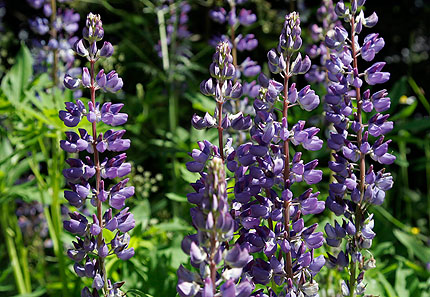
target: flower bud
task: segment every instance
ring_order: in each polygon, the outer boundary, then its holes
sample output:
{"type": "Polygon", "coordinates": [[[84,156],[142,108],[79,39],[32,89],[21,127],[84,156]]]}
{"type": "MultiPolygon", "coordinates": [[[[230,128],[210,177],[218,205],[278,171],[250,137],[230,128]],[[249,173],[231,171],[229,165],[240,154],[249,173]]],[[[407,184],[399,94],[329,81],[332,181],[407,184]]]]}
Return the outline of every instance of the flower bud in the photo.
{"type": "Polygon", "coordinates": [[[89,88],[91,84],[91,79],[89,71],[87,67],[83,67],[82,80],[82,82],[83,86],[89,88]]]}
{"type": "Polygon", "coordinates": [[[87,57],[89,54],[89,53],[87,49],[84,44],[83,39],[78,39],[80,40],[76,41],[73,48],[75,52],[79,55],[83,57],[87,57]]]}
{"type": "Polygon", "coordinates": [[[64,83],[65,87],[72,90],[78,88],[81,82],[81,80],[73,77],[67,74],[66,74],[64,78],[64,83]]]}
{"type": "Polygon", "coordinates": [[[102,48],[100,50],[99,55],[103,57],[108,57],[112,56],[114,50],[112,44],[109,42],[107,42],[105,41],[102,48]]]}

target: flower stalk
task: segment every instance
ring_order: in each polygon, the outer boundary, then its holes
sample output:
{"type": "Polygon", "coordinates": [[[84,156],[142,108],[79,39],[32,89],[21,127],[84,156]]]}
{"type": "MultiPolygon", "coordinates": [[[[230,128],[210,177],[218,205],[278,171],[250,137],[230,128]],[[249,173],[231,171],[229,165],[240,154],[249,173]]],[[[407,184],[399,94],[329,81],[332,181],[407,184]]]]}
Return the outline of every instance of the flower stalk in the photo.
{"type": "Polygon", "coordinates": [[[81,100],[66,103],[66,109],[59,112],[60,119],[69,127],[76,127],[84,116],[91,123],[92,135],[83,129],[79,129],[79,135],[73,131],[66,132],[67,139],[60,142],[61,148],[70,153],[77,153],[85,150],[93,156],[92,160],[88,155],[84,160],[69,158],[66,162],[72,167],[63,171],[72,191],[65,191],[64,195],[71,205],[79,210],[86,206],[87,197],[91,197],[91,204],[97,209],[92,216],[93,224],[89,223],[87,218],[79,211],[69,213],[70,220],[64,221],[64,228],[77,236],[72,248],[68,250],[68,256],[75,261],[74,270],[81,277],[93,278],[92,291],[87,287],[83,288],[81,292],[81,297],[99,296],[99,290],[103,296],[119,296],[124,293],[119,289],[125,282],[119,282],[112,284],[108,278],[105,263],[105,257],[115,254],[122,260],[127,260],[134,255],[134,249],[129,247],[130,237],[127,232],[134,228],[135,222],[133,216],[125,206],[125,200],[134,194],[134,187],[126,187],[127,179],[110,186],[108,181],[119,177],[123,177],[131,171],[131,165],[125,162],[126,154],[122,153],[110,159],[101,160],[99,155],[106,151],[119,152],[127,150],[130,145],[130,140],[121,138],[126,131],[110,129],[103,134],[97,132],[97,123],[102,122],[107,125],[116,126],[124,124],[128,118],[127,114],[119,112],[124,104],[114,104],[107,102],[102,105],[96,101],[96,90],[114,93],[120,90],[123,85],[122,80],[114,70],[105,75],[103,68],[96,75],[95,64],[101,57],[110,57],[113,53],[113,47],[109,42],[105,42],[101,48],[97,49],[97,42],[103,38],[104,32],[100,16],[90,13],[87,18],[86,27],[83,31],[84,39],[78,40],[75,44],[74,49],[76,53],[88,59],[90,63],[90,69],[84,67],[81,79],[76,78],[66,75],[64,79],[65,86],[70,89],[75,89],[81,85],[89,89],[91,98],[87,108],[81,100]],[[108,243],[103,236],[104,228],[115,233],[114,238],[108,243]],[[110,206],[103,215],[103,202],[108,202],[110,206]],[[94,176],[95,184],[90,183],[94,176]],[[117,214],[113,209],[118,210],[117,214]]]}
{"type": "MultiPolygon", "coordinates": [[[[361,194],[360,199],[355,212],[355,226],[356,230],[360,230],[361,228],[362,208],[361,204],[363,200],[364,195],[365,183],[365,155],[360,150],[359,167],[360,173],[359,186],[361,194]]],[[[357,133],[357,141],[358,147],[362,147],[362,134],[363,130],[362,113],[362,109],[361,92],[360,87],[356,86],[355,88],[356,92],[357,110],[358,121],[359,125],[359,129],[357,133]]],[[[354,297],[355,293],[356,269],[356,262],[351,260],[350,267],[350,297],[354,297]]],[[[358,65],[357,56],[358,53],[355,47],[355,42],[351,42],[352,55],[353,59],[353,65],[354,69],[358,69],[358,65]]],[[[355,22],[354,18],[351,18],[351,40],[355,40],[355,22]]],[[[356,234],[353,238],[355,245],[358,245],[358,235],[356,234]]]]}
{"type": "MultiPolygon", "coordinates": [[[[288,96],[289,80],[290,76],[289,72],[290,62],[290,58],[291,57],[287,56],[286,63],[286,68],[284,74],[284,85],[283,108],[283,117],[288,123],[288,111],[289,105],[288,96]]],[[[290,166],[289,139],[285,139],[283,143],[284,155],[285,155],[284,164],[284,170],[283,174],[284,182],[284,188],[285,190],[290,188],[290,184],[289,180],[290,174],[290,166]]],[[[290,201],[285,199],[284,204],[284,222],[285,230],[284,235],[286,240],[290,241],[289,231],[290,229],[290,201]]],[[[293,279],[292,265],[292,261],[291,252],[287,251],[284,256],[285,266],[285,270],[288,278],[293,279]]]]}
{"type": "Polygon", "coordinates": [[[384,84],[390,77],[389,73],[381,71],[385,63],[377,62],[360,74],[358,67],[358,57],[370,63],[386,42],[377,34],[373,33],[366,36],[361,47],[358,36],[364,27],[374,27],[378,20],[376,13],[365,18],[363,10],[364,0],[351,0],[351,4],[348,8],[341,0],[335,7],[335,12],[339,18],[343,18],[350,26],[349,34],[340,24],[327,32],[324,43],[331,51],[330,59],[326,60],[329,81],[328,92],[325,98],[328,106],[325,118],[333,124],[334,130],[329,134],[328,147],[335,151],[333,160],[329,162],[329,167],[334,173],[335,181],[330,184],[329,195],[326,202],[329,209],[338,216],[343,215],[341,226],[336,220],[334,226],[327,224],[325,228],[328,246],[338,247],[343,239],[347,240],[346,250],[335,256],[328,253],[329,265],[347,268],[349,279],[341,283],[342,295],[351,297],[364,294],[367,285],[363,281],[365,271],[376,266],[373,257],[366,259],[362,251],[370,248],[375,234],[372,230],[374,226],[373,215],[366,212],[370,204],[379,205],[383,203],[386,191],[390,189],[393,183],[391,175],[383,170],[374,173],[372,163],[366,169],[366,154],[379,164],[392,164],[396,158],[388,152],[389,141],[384,142],[384,135],[393,129],[393,122],[387,121],[389,115],[380,114],[390,108],[390,102],[385,89],[371,94],[369,88],[362,93],[364,79],[368,85],[384,84]],[[363,123],[363,112],[371,113],[374,109],[377,113],[368,119],[368,123],[363,123]],[[357,166],[359,176],[356,178],[357,166]],[[375,138],[373,145],[371,136],[375,138]],[[356,104],[351,103],[355,100],[356,104]]]}
{"type": "MultiPolygon", "coordinates": [[[[217,147],[207,141],[199,142],[199,147],[190,154],[194,160],[186,164],[190,171],[200,173],[201,179],[192,185],[196,192],[187,195],[189,202],[197,205],[190,213],[198,233],[184,238],[183,251],[190,255],[192,265],[200,267],[198,277],[182,267],[178,270],[178,293],[182,296],[194,296],[210,290],[213,295],[240,296],[249,296],[257,284],[263,284],[270,295],[276,297],[277,285],[282,293],[311,295],[318,291],[318,284],[312,279],[325,263],[323,255],[315,258],[312,251],[323,244],[322,232],[315,232],[317,224],[305,228],[301,215],[321,213],[325,203],[317,200],[318,192],[313,194],[311,188],[295,198],[290,189],[291,184],[305,180],[308,185],[317,184],[322,179],[322,171],[316,170],[317,160],[304,164],[299,151],[290,161],[289,148],[290,143],[313,151],[321,149],[323,143],[316,135],[320,130],[313,127],[305,128],[305,121],[300,121],[291,128],[287,127],[288,108],[299,106],[308,111],[315,109],[319,103],[319,98],[308,85],[298,92],[294,84],[288,86],[290,76],[307,73],[311,65],[308,57],[302,58],[298,51],[301,45],[299,14],[291,13],[286,17],[278,48],[268,52],[269,68],[274,74],[283,74],[284,85],[261,74],[258,79],[259,93],[254,102],[255,116],[253,124],[249,115],[219,115],[220,98],[230,99],[240,97],[238,82],[233,85],[235,70],[228,42],[219,43],[210,68],[213,78],[202,82],[200,88],[203,94],[215,97],[218,105],[216,119],[207,113],[204,117],[193,115],[192,125],[198,129],[217,127],[249,131],[251,141],[235,145],[232,138],[228,139],[224,147],[217,147]],[[219,156],[222,149],[225,154],[226,168],[234,174],[233,199],[231,205],[224,194],[223,206],[219,205],[216,211],[210,211],[206,189],[210,188],[206,181],[210,179],[214,171],[211,164],[205,172],[207,163],[212,164],[219,156]],[[213,271],[213,243],[208,247],[202,234],[209,231],[215,223],[220,228],[225,225],[226,218],[229,222],[228,234],[234,231],[239,237],[234,243],[231,236],[224,236],[217,251],[217,263],[224,261],[224,266],[217,264],[216,283],[211,277],[215,274],[210,272],[210,282],[204,271],[213,271]],[[277,109],[274,105],[279,102],[283,103],[283,118],[277,122],[277,109]],[[231,267],[239,269],[232,275],[231,267]],[[263,252],[265,257],[253,256],[263,252]],[[211,251],[211,255],[204,256],[207,250],[211,251]],[[226,248],[229,242],[232,249],[226,248]],[[230,226],[230,220],[236,221],[230,226]]],[[[234,13],[229,13],[229,19],[234,17],[234,13]]],[[[241,15],[250,15],[245,10],[241,15]]],[[[218,178],[225,175],[218,173],[218,178]]],[[[225,180],[218,184],[225,185],[225,180]]]]}

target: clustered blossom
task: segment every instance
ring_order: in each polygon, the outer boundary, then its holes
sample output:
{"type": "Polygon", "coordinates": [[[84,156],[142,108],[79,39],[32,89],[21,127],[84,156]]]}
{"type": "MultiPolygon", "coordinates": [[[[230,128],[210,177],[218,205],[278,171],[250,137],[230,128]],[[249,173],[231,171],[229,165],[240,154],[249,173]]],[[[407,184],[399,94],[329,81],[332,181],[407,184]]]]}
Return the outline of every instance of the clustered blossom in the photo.
{"type": "Polygon", "coordinates": [[[361,43],[358,36],[364,27],[370,28],[376,25],[378,18],[376,12],[365,18],[362,7],[365,1],[353,0],[349,9],[341,0],[335,7],[336,14],[350,24],[351,32],[338,25],[328,32],[325,38],[325,44],[332,54],[326,62],[329,82],[328,93],[325,98],[327,103],[326,118],[334,126],[327,143],[329,148],[335,151],[334,160],[329,162],[329,167],[334,173],[335,182],[330,184],[329,195],[326,201],[326,206],[338,216],[344,216],[341,226],[337,221],[334,226],[326,224],[327,244],[338,247],[344,238],[347,242],[346,249],[335,256],[328,254],[328,261],[331,266],[349,267],[350,280],[342,283],[343,296],[363,295],[367,284],[363,282],[364,271],[375,266],[373,257],[367,259],[361,250],[370,248],[375,234],[372,230],[374,225],[373,215],[367,213],[368,205],[379,205],[383,203],[386,191],[393,186],[392,176],[381,166],[395,162],[395,156],[389,153],[388,146],[391,140],[386,140],[384,135],[393,129],[393,122],[388,120],[389,115],[381,113],[389,109],[390,103],[386,90],[364,89],[364,82],[371,86],[387,82],[390,76],[389,72],[382,72],[385,62],[377,62],[362,72],[357,67],[359,57],[368,62],[372,62],[375,56],[384,46],[384,40],[375,33],[368,34],[361,43]],[[380,165],[366,164],[366,156],[368,156],[380,165]],[[362,113],[370,113],[365,118],[362,113]],[[362,121],[368,117],[367,124],[362,121]]]}
{"type": "Polygon", "coordinates": [[[192,124],[197,129],[217,127],[219,132],[230,125],[250,130],[251,141],[241,144],[235,149],[231,138],[223,145],[221,132],[219,147],[207,141],[199,142],[199,148],[191,153],[193,160],[186,165],[191,172],[200,172],[201,178],[192,185],[195,192],[188,195],[189,202],[197,205],[191,212],[192,222],[198,233],[185,238],[183,244],[184,253],[190,254],[192,266],[199,268],[199,273],[190,272],[181,266],[178,272],[178,292],[182,296],[312,296],[317,296],[319,286],[313,278],[325,264],[324,255],[316,256],[314,250],[323,245],[323,232],[315,232],[317,224],[305,227],[303,215],[322,213],[326,204],[318,199],[319,193],[310,188],[299,194],[291,192],[291,185],[302,181],[311,186],[322,180],[322,170],[316,170],[317,160],[304,163],[301,152],[295,153],[290,160],[289,143],[313,151],[321,149],[323,143],[316,135],[320,129],[313,127],[305,128],[305,121],[300,121],[289,128],[286,111],[297,104],[309,112],[319,106],[320,98],[307,86],[298,91],[295,84],[288,85],[288,79],[294,75],[307,73],[311,65],[310,59],[297,53],[301,46],[299,14],[292,13],[287,16],[277,49],[268,52],[269,68],[275,74],[281,73],[285,79],[283,84],[260,74],[258,78],[259,91],[254,102],[255,117],[253,123],[249,116],[241,116],[233,119],[219,114],[225,98],[241,97],[231,80],[234,76],[235,66],[230,64],[230,47],[225,41],[219,44],[210,69],[213,78],[202,82],[200,88],[203,94],[215,97],[218,107],[214,117],[208,114],[203,117],[193,115],[192,124]],[[216,176],[218,187],[225,187],[224,165],[234,175],[233,198],[231,206],[223,193],[222,199],[208,188],[216,176]],[[278,119],[276,106],[281,101],[284,107],[283,117],[278,119]],[[269,284],[276,284],[280,289],[277,295],[269,284]],[[267,288],[254,291],[257,284],[263,285],[267,288]],[[239,235],[235,242],[231,242],[232,233],[239,235]],[[210,241],[211,234],[217,234],[217,240],[210,241]]]}
{"type": "MultiPolygon", "coordinates": [[[[56,66],[58,71],[57,76],[60,77],[64,76],[64,73],[75,73],[79,72],[79,68],[74,68],[75,56],[74,58],[73,45],[79,39],[74,34],[79,28],[80,15],[70,8],[58,8],[55,14],[55,18],[52,23],[50,19],[53,13],[50,0],[27,0],[28,4],[35,9],[42,9],[43,13],[43,17],[39,16],[33,18],[29,20],[29,24],[33,32],[41,37],[38,39],[34,39],[32,42],[35,60],[34,69],[36,73],[42,73],[52,68],[55,62],[54,49],[60,62],[56,66]],[[55,36],[50,32],[53,28],[55,31],[55,36]],[[49,38],[47,42],[44,37],[49,34],[49,38]]],[[[59,1],[62,2],[70,2],[68,1],[59,1]]]]}
{"type": "Polygon", "coordinates": [[[230,152],[231,140],[230,138],[225,148],[223,144],[223,130],[229,127],[239,130],[249,129],[251,122],[250,116],[244,117],[241,113],[235,116],[223,115],[223,105],[228,100],[239,98],[242,93],[242,84],[233,81],[236,69],[232,63],[231,50],[227,42],[220,42],[216,49],[210,69],[212,78],[202,81],[200,88],[203,94],[214,97],[217,106],[213,117],[208,112],[203,118],[195,114],[192,119],[192,125],[198,129],[217,127],[219,135],[219,146],[213,145],[208,141],[198,142],[199,149],[194,149],[190,155],[195,160],[185,164],[190,172],[200,172],[201,178],[192,185],[196,192],[188,195],[189,202],[197,206],[191,209],[192,224],[197,230],[197,234],[188,236],[183,240],[182,247],[185,253],[190,254],[192,266],[199,268],[199,273],[190,272],[182,266],[178,270],[178,281],[177,290],[180,296],[213,296],[222,292],[223,296],[248,296],[254,288],[252,283],[245,279],[241,279],[243,267],[248,263],[250,259],[247,246],[235,245],[230,251],[228,243],[232,240],[236,226],[231,214],[231,207],[227,199],[227,185],[225,171],[225,152],[230,152]]]}
{"type": "Polygon", "coordinates": [[[130,238],[128,232],[136,226],[133,216],[125,205],[125,201],[134,194],[134,186],[127,186],[128,179],[126,178],[114,184],[110,181],[117,178],[122,178],[131,172],[131,164],[126,162],[126,154],[122,153],[111,158],[106,157],[102,159],[101,154],[107,151],[116,152],[122,152],[130,148],[130,139],[123,139],[125,130],[118,130],[110,129],[103,133],[97,134],[97,123],[102,122],[107,125],[116,126],[124,124],[127,120],[127,114],[119,112],[124,104],[100,103],[95,101],[95,92],[100,89],[106,92],[116,92],[121,89],[123,83],[114,70],[105,75],[103,68],[95,75],[94,65],[101,57],[110,57],[114,51],[111,44],[105,41],[100,49],[96,44],[103,39],[104,33],[100,16],[90,13],[87,17],[86,26],[83,30],[84,39],[77,41],[74,46],[75,52],[81,56],[86,57],[90,63],[90,70],[84,66],[81,79],[66,75],[64,79],[64,86],[70,89],[75,89],[81,86],[90,90],[91,98],[87,105],[81,100],[65,103],[67,109],[59,111],[59,117],[67,127],[76,127],[85,116],[92,126],[92,134],[81,128],[78,129],[79,134],[73,131],[66,132],[66,139],[60,142],[61,148],[67,152],[78,154],[85,151],[91,155],[84,158],[70,158],[66,160],[69,166],[62,172],[70,188],[64,192],[64,197],[76,210],[69,213],[70,220],[64,221],[64,228],[69,232],[76,235],[76,240],[66,254],[75,261],[74,270],[78,276],[92,278],[92,290],[86,287],[81,292],[82,297],[98,296],[101,289],[103,296],[124,296],[120,289],[124,282],[113,284],[108,280],[104,260],[107,256],[115,254],[119,259],[127,260],[134,255],[134,249],[129,246],[130,238]],[[115,234],[111,242],[106,242],[103,236],[103,228],[115,234]],[[98,210],[88,218],[85,214],[90,212],[87,200],[98,210]],[[103,215],[102,210],[103,202],[109,205],[103,215]]]}

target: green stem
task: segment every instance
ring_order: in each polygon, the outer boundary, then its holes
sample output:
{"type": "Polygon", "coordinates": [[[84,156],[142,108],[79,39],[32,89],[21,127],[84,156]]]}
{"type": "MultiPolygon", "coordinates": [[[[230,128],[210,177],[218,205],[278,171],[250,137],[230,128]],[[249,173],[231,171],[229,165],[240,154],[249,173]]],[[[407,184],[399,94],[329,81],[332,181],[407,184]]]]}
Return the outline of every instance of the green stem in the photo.
{"type": "Polygon", "coordinates": [[[350,277],[349,285],[350,293],[350,297],[356,296],[355,295],[355,283],[356,277],[355,279],[356,269],[356,262],[352,261],[352,258],[351,260],[349,269],[350,277]]]}
{"type": "Polygon", "coordinates": [[[426,98],[424,94],[425,94],[423,90],[418,86],[414,79],[410,76],[409,75],[408,80],[409,84],[413,90],[416,94],[418,98],[422,104],[429,114],[430,116],[430,104],[426,98]]]}
{"type": "Polygon", "coordinates": [[[4,203],[1,206],[1,213],[0,220],[2,227],[5,239],[6,239],[6,246],[7,250],[11,263],[10,263],[12,267],[14,275],[16,285],[19,293],[22,294],[26,294],[31,293],[27,289],[26,285],[25,278],[22,272],[20,263],[14,242],[15,233],[12,228],[10,228],[8,220],[10,215],[10,210],[9,212],[8,204],[4,203]]]}
{"type": "Polygon", "coordinates": [[[62,286],[62,296],[69,296],[67,286],[67,279],[65,271],[67,271],[65,257],[63,251],[63,246],[61,237],[62,231],[61,207],[59,199],[60,188],[61,172],[62,168],[60,164],[63,164],[64,159],[64,155],[60,150],[58,146],[60,139],[59,132],[57,132],[52,144],[52,158],[49,153],[43,141],[41,139],[39,142],[40,149],[46,160],[52,159],[52,163],[48,167],[48,174],[50,178],[50,184],[47,183],[38,169],[38,163],[36,159],[37,152],[33,150],[32,154],[33,158],[29,160],[29,165],[36,178],[40,194],[42,198],[42,203],[44,207],[44,214],[48,224],[48,230],[53,243],[54,253],[59,263],[59,273],[62,286]],[[50,201],[46,201],[44,193],[48,193],[52,192],[52,198],[50,201]],[[45,207],[48,203],[52,208],[45,207]]]}
{"type": "Polygon", "coordinates": [[[169,68],[169,64],[168,47],[167,40],[165,23],[164,12],[163,10],[158,10],[157,12],[157,16],[159,27],[160,40],[161,46],[162,58],[163,68],[166,72],[169,68]]]}
{"type": "MultiPolygon", "coordinates": [[[[165,11],[164,9],[160,10],[157,10],[157,17],[159,25],[159,31],[161,47],[163,68],[164,71],[167,75],[168,93],[168,103],[169,125],[169,130],[172,136],[175,135],[178,124],[178,98],[175,89],[173,73],[174,75],[174,67],[172,67],[172,61],[170,61],[169,50],[169,45],[167,39],[165,19],[164,15],[165,11]]],[[[177,184],[178,167],[175,150],[173,151],[171,156],[172,172],[172,178],[171,183],[173,192],[176,192],[177,184]]],[[[177,22],[178,16],[174,25],[175,29],[170,37],[170,44],[171,48],[170,52],[174,53],[175,51],[177,22]]],[[[172,202],[173,216],[178,218],[180,209],[179,204],[175,202],[172,202]]],[[[171,14],[175,13],[176,9],[172,8],[171,14]]]]}
{"type": "Polygon", "coordinates": [[[56,241],[56,252],[55,254],[58,259],[59,263],[60,277],[62,284],[62,292],[63,296],[68,296],[67,287],[67,279],[65,273],[67,269],[64,255],[62,237],[61,239],[62,229],[61,204],[59,199],[60,191],[60,182],[62,179],[61,173],[62,167],[59,162],[64,159],[63,154],[60,150],[58,145],[61,138],[58,130],[55,137],[52,141],[52,163],[49,172],[51,184],[50,187],[52,195],[51,210],[51,218],[54,229],[56,241]]]}
{"type": "Polygon", "coordinates": [[[25,285],[28,292],[32,292],[31,284],[31,280],[28,262],[28,251],[24,244],[23,239],[22,232],[18,224],[18,220],[17,216],[11,216],[10,219],[10,223],[13,224],[15,235],[15,240],[16,248],[18,252],[19,256],[19,260],[22,268],[24,279],[25,285]]]}
{"type": "MultiPolygon", "coordinates": [[[[218,103],[217,101],[218,117],[218,128],[217,126],[218,132],[219,151],[222,160],[224,164],[224,156],[223,147],[224,149],[223,140],[223,134],[222,119],[223,105],[223,101],[219,101],[218,103]]],[[[221,100],[224,100],[222,97],[221,100]]]]}

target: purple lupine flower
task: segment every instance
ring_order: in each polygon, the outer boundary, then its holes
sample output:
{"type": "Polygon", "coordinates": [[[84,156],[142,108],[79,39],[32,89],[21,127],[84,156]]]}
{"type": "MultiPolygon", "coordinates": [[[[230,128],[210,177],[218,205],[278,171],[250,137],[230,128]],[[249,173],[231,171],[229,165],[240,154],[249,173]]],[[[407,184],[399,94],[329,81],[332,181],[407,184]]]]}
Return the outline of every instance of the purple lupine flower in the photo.
{"type": "Polygon", "coordinates": [[[242,62],[241,66],[243,74],[247,77],[252,77],[258,75],[261,71],[261,67],[256,63],[258,62],[253,61],[248,57],[242,62]]]}
{"type": "Polygon", "coordinates": [[[256,15],[250,10],[245,10],[247,9],[242,8],[239,13],[239,14],[238,18],[240,23],[245,26],[248,26],[254,23],[257,19],[256,15]]]}
{"type": "MultiPolygon", "coordinates": [[[[101,121],[108,125],[115,126],[123,125],[127,121],[128,117],[128,115],[124,113],[119,112],[122,108],[124,104],[112,104],[111,102],[107,102],[105,103],[104,103],[100,111],[101,117],[101,121]]],[[[121,81],[121,87],[122,85],[122,79],[121,81]]]]}
{"type": "Polygon", "coordinates": [[[378,62],[373,65],[367,69],[366,69],[364,73],[366,82],[370,85],[380,84],[384,83],[389,80],[390,76],[390,73],[386,72],[381,72],[382,68],[384,67],[386,63],[384,62],[378,62]]]}
{"type": "Polygon", "coordinates": [[[78,88],[81,84],[81,80],[73,77],[67,74],[66,74],[64,78],[64,82],[63,82],[65,87],[72,90],[78,88]]]}
{"type": "Polygon", "coordinates": [[[85,107],[81,100],[77,100],[77,104],[75,104],[71,102],[65,102],[66,108],[65,112],[63,110],[59,112],[59,116],[66,126],[70,127],[74,127],[78,125],[82,117],[85,113],[85,107]]]}
{"type": "Polygon", "coordinates": [[[40,9],[43,5],[45,1],[46,0],[27,0],[28,4],[35,9],[40,9]]]}
{"type": "Polygon", "coordinates": [[[226,15],[227,13],[225,9],[221,7],[220,8],[211,10],[209,14],[210,18],[216,22],[222,24],[224,23],[226,19],[226,15]]]}
{"type": "Polygon", "coordinates": [[[105,41],[102,48],[100,50],[99,55],[103,57],[108,57],[112,56],[114,50],[112,44],[109,42],[107,42],[105,41]]]}
{"type": "Polygon", "coordinates": [[[86,150],[89,144],[86,140],[80,138],[78,134],[74,132],[66,132],[65,135],[66,133],[67,140],[61,140],[60,143],[60,147],[65,151],[71,153],[75,153],[81,151],[86,150]]]}
{"type": "MultiPolygon", "coordinates": [[[[102,48],[98,51],[96,43],[102,39],[104,32],[100,16],[90,13],[87,17],[86,27],[83,31],[84,38],[89,42],[88,48],[82,40],[75,42],[74,50],[77,54],[87,57],[90,63],[90,68],[83,67],[82,79],[76,79],[69,75],[65,77],[64,85],[72,90],[80,85],[90,89],[91,99],[87,109],[81,100],[66,103],[66,109],[59,112],[60,119],[69,127],[76,127],[85,116],[91,124],[93,135],[89,135],[85,129],[79,129],[79,134],[72,131],[66,132],[67,139],[60,142],[61,148],[67,152],[72,153],[86,151],[94,157],[86,156],[84,160],[70,158],[66,160],[71,167],[63,170],[63,174],[68,181],[71,190],[63,192],[67,201],[79,210],[69,214],[70,220],[64,221],[64,228],[77,236],[72,248],[67,253],[70,258],[75,261],[74,269],[78,276],[92,278],[92,291],[86,286],[81,292],[81,296],[98,296],[101,289],[106,294],[122,295],[120,288],[123,283],[117,283],[113,285],[107,277],[104,260],[108,256],[114,254],[121,260],[127,260],[134,255],[134,248],[129,246],[130,238],[127,232],[134,228],[135,224],[134,218],[125,205],[126,200],[134,195],[134,187],[126,186],[128,179],[125,179],[109,188],[109,179],[126,176],[131,170],[131,164],[125,162],[126,154],[124,153],[102,160],[100,154],[106,151],[119,152],[127,150],[130,146],[130,140],[122,138],[126,131],[109,129],[103,134],[97,134],[97,123],[102,122],[107,125],[116,126],[124,124],[127,120],[127,114],[119,112],[124,105],[106,102],[102,105],[95,101],[95,92],[99,89],[112,92],[118,91],[122,86],[122,79],[112,70],[107,76],[102,69],[97,76],[94,72],[94,65],[100,57],[108,57],[112,55],[113,47],[109,42],[105,42],[102,48]],[[97,210],[89,221],[81,211],[87,204],[87,198],[97,210]],[[115,236],[108,244],[103,237],[103,228],[115,232],[115,236]],[[102,217],[102,204],[107,201],[112,208],[108,208],[102,217]],[[95,175],[95,184],[89,179],[95,175]],[[119,210],[115,215],[113,209],[119,210]]],[[[77,18],[67,11],[66,16],[71,22],[77,18]]],[[[69,24],[64,24],[70,32],[75,28],[69,24]]]]}
{"type": "MultiPolygon", "coordinates": [[[[192,116],[192,125],[198,129],[210,128],[217,125],[220,132],[224,129],[231,127],[237,130],[245,130],[249,128],[249,118],[243,117],[242,113],[230,116],[223,114],[223,105],[230,99],[238,99],[242,94],[242,85],[238,82],[234,83],[233,77],[235,77],[236,69],[232,62],[233,58],[231,54],[231,49],[227,42],[222,42],[217,46],[217,50],[213,57],[213,61],[209,68],[212,78],[203,81],[200,85],[201,92],[206,95],[214,97],[217,102],[217,108],[216,113],[219,119],[216,119],[207,113],[203,118],[197,115],[192,116]]],[[[249,67],[253,66],[252,62],[249,60],[249,67]]],[[[222,150],[223,146],[220,142],[220,150],[222,150]]],[[[250,70],[251,75],[254,70],[250,70]]],[[[223,152],[221,151],[221,155],[223,158],[223,152]]]]}
{"type": "Polygon", "coordinates": [[[36,33],[40,35],[44,35],[49,32],[49,27],[48,23],[49,23],[48,19],[44,18],[36,17],[36,18],[29,21],[30,26],[32,30],[36,33]]]}
{"type": "Polygon", "coordinates": [[[119,78],[117,73],[113,70],[112,71],[105,75],[104,73],[100,73],[101,71],[98,73],[101,74],[98,79],[97,82],[100,88],[106,92],[110,92],[114,93],[118,91],[122,88],[123,84],[123,82],[121,78],[119,78]]]}
{"type": "Polygon", "coordinates": [[[326,60],[329,84],[326,98],[327,106],[326,119],[334,125],[328,141],[328,146],[336,152],[333,154],[334,160],[329,162],[329,167],[334,173],[335,182],[331,183],[329,189],[329,196],[326,201],[327,207],[338,216],[344,216],[342,226],[337,221],[333,227],[328,223],[325,227],[327,244],[338,247],[343,240],[347,241],[346,250],[341,250],[337,256],[327,255],[329,266],[350,267],[348,281],[341,284],[343,294],[364,295],[366,285],[363,280],[365,270],[371,267],[355,264],[367,261],[362,249],[369,249],[375,236],[373,215],[364,210],[371,204],[378,205],[383,203],[386,191],[392,187],[393,181],[391,175],[382,169],[375,174],[372,164],[366,168],[366,155],[381,164],[392,164],[396,158],[388,150],[389,140],[384,142],[384,135],[393,130],[393,122],[387,120],[389,115],[380,114],[391,106],[386,90],[377,91],[372,96],[369,89],[362,91],[364,87],[361,77],[370,85],[385,83],[390,77],[390,73],[381,71],[385,64],[384,62],[376,62],[361,73],[357,67],[357,63],[359,56],[366,62],[372,61],[385,44],[384,40],[376,33],[371,33],[364,38],[363,44],[359,43],[358,35],[361,31],[362,26],[373,27],[379,19],[375,13],[365,19],[362,7],[365,1],[353,0],[350,11],[341,0],[336,6],[335,11],[339,18],[343,18],[350,26],[350,33],[339,25],[326,33],[325,44],[330,50],[330,59],[326,60]],[[374,109],[376,113],[365,123],[363,113],[372,113],[374,109]],[[370,140],[369,135],[373,136],[377,140],[370,140]]]}
{"type": "MultiPolygon", "coordinates": [[[[297,52],[301,45],[299,14],[293,13],[286,16],[278,47],[268,52],[269,68],[274,74],[282,72],[286,80],[286,86],[260,74],[260,93],[254,104],[256,115],[250,136],[256,143],[245,143],[226,158],[230,163],[236,162],[234,166],[226,166],[234,172],[236,179],[234,209],[238,224],[245,226],[240,231],[239,243],[250,243],[250,253],[264,252],[267,258],[254,259],[247,272],[253,276],[254,282],[266,285],[272,280],[288,293],[307,293],[318,288],[316,282],[306,277],[306,272],[313,261],[313,250],[321,246],[323,242],[322,233],[314,233],[316,225],[305,228],[300,215],[321,213],[324,209],[324,202],[317,199],[319,193],[313,193],[311,188],[297,197],[289,190],[293,183],[304,181],[309,184],[316,184],[322,179],[322,171],[316,169],[317,159],[304,165],[299,152],[290,160],[288,144],[301,145],[308,150],[319,150],[322,146],[322,142],[316,135],[320,129],[314,128],[304,128],[305,122],[301,121],[292,127],[288,127],[286,113],[278,123],[273,107],[284,89],[284,110],[296,102],[306,110],[313,110],[319,103],[319,98],[309,86],[297,91],[294,84],[288,87],[288,79],[294,75],[306,73],[311,66],[307,56],[303,59],[297,52]],[[280,197],[272,188],[276,186],[284,189],[280,197]],[[274,256],[278,249],[285,256],[279,259],[274,256]],[[262,221],[269,220],[269,228],[262,221]],[[300,283],[293,285],[296,279],[301,279],[300,283]]],[[[314,276],[323,265],[324,259],[318,258],[319,264],[312,264],[312,272],[314,276]]]]}
{"type": "Polygon", "coordinates": [[[127,130],[120,130],[116,131],[112,129],[108,130],[104,133],[103,138],[101,132],[97,139],[97,143],[96,147],[98,151],[102,153],[106,150],[107,150],[115,152],[119,152],[127,150],[130,146],[130,140],[128,139],[122,139],[122,137],[126,131],[127,130]]]}
{"type": "Polygon", "coordinates": [[[236,37],[236,42],[237,50],[242,51],[246,51],[244,50],[250,51],[254,50],[258,45],[258,40],[256,39],[254,34],[247,34],[246,36],[242,37],[242,35],[238,35],[237,39],[236,37]]]}

